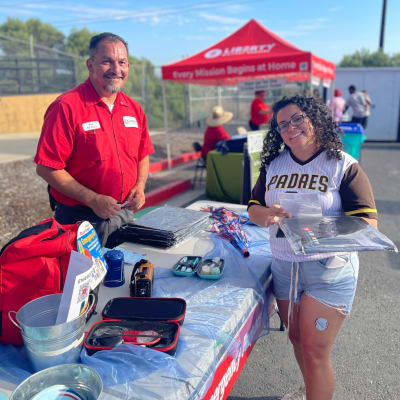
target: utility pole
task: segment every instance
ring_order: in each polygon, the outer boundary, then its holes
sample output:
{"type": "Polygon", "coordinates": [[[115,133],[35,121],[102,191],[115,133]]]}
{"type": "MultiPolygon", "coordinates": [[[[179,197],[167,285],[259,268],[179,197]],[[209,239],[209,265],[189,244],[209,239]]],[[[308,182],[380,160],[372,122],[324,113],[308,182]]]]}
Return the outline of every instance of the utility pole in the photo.
{"type": "Polygon", "coordinates": [[[382,14],[381,21],[380,38],[379,45],[379,49],[382,53],[384,49],[384,34],[385,28],[386,10],[387,0],[383,0],[382,14]]]}

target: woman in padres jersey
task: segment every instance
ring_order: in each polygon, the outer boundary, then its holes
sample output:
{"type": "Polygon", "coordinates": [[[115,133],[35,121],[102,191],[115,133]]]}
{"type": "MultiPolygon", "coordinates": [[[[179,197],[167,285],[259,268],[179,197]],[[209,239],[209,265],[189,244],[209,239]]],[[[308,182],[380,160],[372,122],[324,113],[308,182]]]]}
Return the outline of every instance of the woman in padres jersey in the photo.
{"type": "Polygon", "coordinates": [[[355,293],[359,267],[357,253],[296,255],[278,228],[277,224],[279,217],[291,217],[279,203],[279,192],[316,193],[324,216],[350,215],[362,218],[377,228],[377,214],[372,189],[367,176],[354,158],[342,151],[342,144],[337,132],[338,128],[326,106],[313,98],[295,97],[279,100],[273,107],[273,115],[263,148],[260,175],[252,193],[248,208],[250,220],[259,225],[270,227],[270,242],[273,255],[272,271],[274,291],[280,313],[288,330],[289,337],[305,383],[296,393],[288,394],[283,399],[332,400],[334,389],[334,373],[330,358],[331,348],[346,316],[350,312],[355,293]]]}

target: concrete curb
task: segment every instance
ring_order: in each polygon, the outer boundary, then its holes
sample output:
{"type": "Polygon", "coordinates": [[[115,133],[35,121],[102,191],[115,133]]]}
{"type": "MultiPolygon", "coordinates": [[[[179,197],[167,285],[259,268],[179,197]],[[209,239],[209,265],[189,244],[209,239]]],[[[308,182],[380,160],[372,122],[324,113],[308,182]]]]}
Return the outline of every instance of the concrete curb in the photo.
{"type": "MultiPolygon", "coordinates": [[[[146,201],[143,208],[153,206],[166,201],[171,198],[188,190],[194,188],[190,179],[181,179],[151,191],[146,194],[146,201]]],[[[185,153],[171,159],[170,162],[171,167],[175,167],[184,163],[195,160],[201,157],[200,152],[191,152],[185,153]]],[[[154,173],[169,169],[168,160],[164,159],[158,162],[151,163],[149,167],[149,174],[154,174],[154,173]]]]}
{"type": "MultiPolygon", "coordinates": [[[[179,156],[175,157],[171,159],[171,167],[174,167],[187,162],[195,160],[201,157],[200,152],[190,152],[188,153],[184,153],[179,156]]],[[[158,162],[152,163],[151,162],[149,169],[149,173],[151,174],[164,170],[168,169],[168,159],[164,159],[158,162]]]]}
{"type": "Polygon", "coordinates": [[[192,188],[192,183],[190,179],[182,179],[177,181],[158,188],[151,191],[146,194],[146,199],[145,203],[143,207],[144,208],[156,205],[192,188]]]}

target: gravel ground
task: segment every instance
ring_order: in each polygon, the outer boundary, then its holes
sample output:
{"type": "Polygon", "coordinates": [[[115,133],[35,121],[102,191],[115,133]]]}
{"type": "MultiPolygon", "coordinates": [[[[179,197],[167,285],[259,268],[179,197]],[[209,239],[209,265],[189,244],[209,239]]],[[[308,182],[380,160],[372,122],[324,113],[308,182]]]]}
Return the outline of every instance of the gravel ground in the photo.
{"type": "MultiPolygon", "coordinates": [[[[22,230],[34,225],[41,220],[52,216],[52,212],[49,207],[46,183],[36,175],[35,166],[32,159],[23,160],[0,164],[0,201],[2,205],[0,209],[0,248],[16,235],[22,230]]],[[[193,151],[192,144],[195,141],[202,142],[203,132],[197,131],[179,132],[169,133],[169,139],[171,151],[171,156],[174,157],[184,153],[193,151]]],[[[156,162],[167,157],[166,144],[166,139],[164,134],[157,134],[152,136],[155,152],[150,158],[150,162],[156,162]]],[[[161,179],[157,179],[156,173],[154,176],[150,177],[146,186],[146,193],[154,189],[171,182],[167,182],[161,179]]]]}

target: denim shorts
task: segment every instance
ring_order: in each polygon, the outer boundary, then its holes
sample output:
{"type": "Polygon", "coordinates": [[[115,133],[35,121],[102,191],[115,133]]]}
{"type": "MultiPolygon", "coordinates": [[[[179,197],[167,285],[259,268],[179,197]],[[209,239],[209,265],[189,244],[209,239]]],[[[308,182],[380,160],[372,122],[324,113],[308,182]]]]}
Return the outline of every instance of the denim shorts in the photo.
{"type": "Polygon", "coordinates": [[[358,253],[352,252],[333,257],[323,259],[314,261],[300,262],[293,262],[274,259],[271,266],[274,292],[275,297],[279,300],[289,300],[290,298],[295,302],[299,302],[302,294],[304,293],[322,303],[339,309],[343,314],[349,314],[351,310],[355,294],[357,283],[359,266],[358,253]],[[295,299],[293,293],[298,292],[295,299]],[[298,275],[296,280],[297,271],[298,267],[298,275]],[[290,293],[292,287],[292,294],[290,293]]]}

